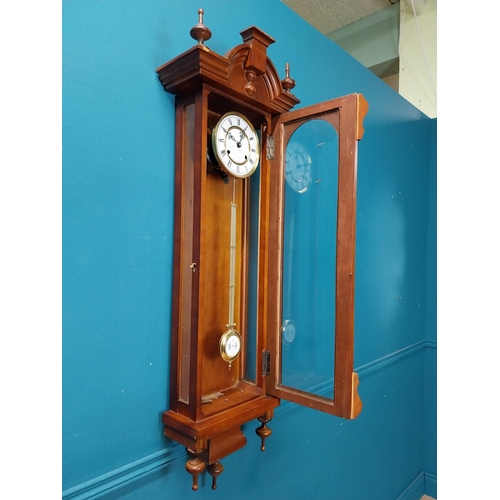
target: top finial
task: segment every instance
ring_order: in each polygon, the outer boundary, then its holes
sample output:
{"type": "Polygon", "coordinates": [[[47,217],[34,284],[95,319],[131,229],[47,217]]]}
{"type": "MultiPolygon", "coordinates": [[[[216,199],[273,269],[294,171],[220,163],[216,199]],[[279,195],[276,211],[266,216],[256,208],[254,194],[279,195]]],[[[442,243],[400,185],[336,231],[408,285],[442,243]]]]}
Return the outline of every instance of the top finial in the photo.
{"type": "Polygon", "coordinates": [[[286,63],[285,71],[286,75],[284,79],[281,82],[282,86],[285,91],[285,92],[290,93],[290,90],[294,88],[295,86],[295,80],[293,80],[290,76],[290,68],[289,63],[286,63]]]}
{"type": "Polygon", "coordinates": [[[210,29],[203,24],[203,20],[204,10],[200,8],[198,11],[199,18],[197,26],[196,24],[190,31],[190,34],[193,39],[197,40],[199,45],[203,45],[204,41],[210,39],[212,35],[210,29]]]}

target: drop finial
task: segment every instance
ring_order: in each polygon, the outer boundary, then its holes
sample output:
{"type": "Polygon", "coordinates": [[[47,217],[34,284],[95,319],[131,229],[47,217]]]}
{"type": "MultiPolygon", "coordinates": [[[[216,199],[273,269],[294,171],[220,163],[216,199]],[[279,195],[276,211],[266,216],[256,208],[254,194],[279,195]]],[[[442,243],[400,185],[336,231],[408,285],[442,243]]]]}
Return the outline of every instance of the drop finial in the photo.
{"type": "Polygon", "coordinates": [[[270,417],[268,418],[266,414],[265,414],[260,417],[257,419],[261,422],[261,426],[256,429],[256,433],[261,439],[261,451],[265,451],[265,442],[268,437],[272,434],[272,431],[267,425],[271,419],[270,417]]]}
{"type": "Polygon", "coordinates": [[[197,41],[199,45],[203,45],[205,41],[209,40],[212,36],[211,32],[209,28],[203,24],[203,20],[204,10],[200,8],[198,11],[199,18],[198,20],[198,24],[193,27],[190,31],[190,34],[193,39],[197,41]]]}

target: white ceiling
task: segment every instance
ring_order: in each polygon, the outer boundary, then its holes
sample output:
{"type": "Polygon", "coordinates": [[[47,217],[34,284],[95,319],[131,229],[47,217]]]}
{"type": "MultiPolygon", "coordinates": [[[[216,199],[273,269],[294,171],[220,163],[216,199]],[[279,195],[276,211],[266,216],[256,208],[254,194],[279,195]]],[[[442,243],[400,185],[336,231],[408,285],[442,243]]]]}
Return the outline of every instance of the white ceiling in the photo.
{"type": "Polygon", "coordinates": [[[327,34],[385,8],[390,7],[391,3],[395,3],[398,0],[291,0],[280,0],[298,14],[301,17],[323,34],[327,34]]]}

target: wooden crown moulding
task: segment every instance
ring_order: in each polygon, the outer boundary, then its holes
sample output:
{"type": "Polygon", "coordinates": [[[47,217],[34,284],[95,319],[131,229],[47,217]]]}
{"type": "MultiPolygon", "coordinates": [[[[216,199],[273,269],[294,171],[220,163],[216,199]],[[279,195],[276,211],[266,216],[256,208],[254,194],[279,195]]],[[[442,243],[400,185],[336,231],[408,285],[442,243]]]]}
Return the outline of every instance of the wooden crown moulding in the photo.
{"type": "Polygon", "coordinates": [[[253,26],[240,33],[245,43],[238,45],[223,56],[211,51],[208,47],[200,43],[160,67],[156,70],[165,91],[177,95],[193,88],[193,83],[210,85],[251,105],[255,102],[259,102],[259,107],[272,115],[288,111],[300,102],[291,92],[284,89],[276,69],[266,53],[267,48],[274,40],[257,27],[253,26]]]}

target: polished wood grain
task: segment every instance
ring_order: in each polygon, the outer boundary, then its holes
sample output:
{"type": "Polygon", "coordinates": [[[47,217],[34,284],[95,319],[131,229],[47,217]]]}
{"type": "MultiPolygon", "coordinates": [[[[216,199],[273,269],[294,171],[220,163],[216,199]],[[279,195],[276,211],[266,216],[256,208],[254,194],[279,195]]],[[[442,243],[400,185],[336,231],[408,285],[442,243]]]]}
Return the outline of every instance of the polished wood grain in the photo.
{"type": "Polygon", "coordinates": [[[243,42],[221,57],[204,44],[212,33],[203,23],[203,13],[200,9],[198,23],[190,33],[199,43],[156,70],[165,91],[176,94],[175,213],[169,410],[162,415],[165,436],[185,446],[193,456],[185,466],[193,478],[193,489],[198,489],[198,476],[204,469],[200,462],[208,464],[214,487],[223,467],[219,460],[245,445],[246,441],[240,426],[256,418],[265,418],[260,427],[264,439],[271,433],[267,425],[279,400],[266,394],[266,377],[262,377],[261,354],[267,344],[269,225],[271,165],[262,148],[260,158],[259,212],[256,231],[251,231],[249,208],[251,193],[249,179],[225,178],[207,158],[211,128],[223,114],[229,111],[242,113],[260,133],[261,147],[265,148],[272,117],[288,110],[300,101],[289,91],[283,88],[278,73],[266,53],[267,48],[274,40],[255,26],[241,32],[243,42]],[[219,339],[227,327],[229,316],[229,294],[230,218],[231,202],[236,203],[236,285],[234,319],[243,341],[241,354],[230,365],[221,358],[218,348],[219,339]],[[251,232],[258,234],[256,332],[246,332],[248,314],[249,236],[251,232]],[[255,381],[245,381],[246,340],[249,334],[256,335],[255,381]]]}
{"type": "Polygon", "coordinates": [[[288,63],[283,81],[266,52],[275,39],[253,26],[241,32],[243,42],[221,56],[205,45],[212,33],[203,23],[203,12],[200,8],[198,23],[190,32],[198,44],[158,68],[157,72],[164,89],[176,96],[174,240],[169,409],[162,414],[165,436],[186,447],[191,456],[185,467],[192,476],[192,490],[198,489],[198,476],[208,467],[214,489],[223,470],[220,460],[247,443],[240,426],[256,418],[261,424],[256,430],[263,451],[272,432],[268,425],[281,398],[346,418],[355,418],[363,408],[357,391],[358,379],[353,369],[354,345],[354,276],[357,142],[363,135],[363,119],[369,106],[361,94],[353,94],[295,111],[289,110],[300,102],[291,92],[295,85],[288,63]],[[281,383],[281,313],[283,249],[284,179],[285,150],[288,139],[300,125],[315,117],[328,121],[339,133],[338,215],[333,223],[337,229],[335,349],[334,400],[285,387],[281,383]],[[261,142],[258,213],[250,215],[251,188],[249,179],[235,179],[225,174],[212,162],[209,149],[211,128],[228,111],[242,113],[259,132],[261,142]],[[220,355],[218,345],[229,319],[230,206],[236,203],[236,284],[234,319],[242,338],[241,354],[229,365],[220,355]],[[256,332],[247,331],[250,246],[258,248],[257,269],[256,332]],[[256,335],[255,380],[245,380],[248,339],[250,335],[256,335]],[[262,374],[262,352],[271,351],[270,376],[262,374]],[[272,135],[275,146],[275,158],[267,158],[266,151],[272,135]],[[250,234],[258,234],[258,242],[250,241],[250,234]]]}

